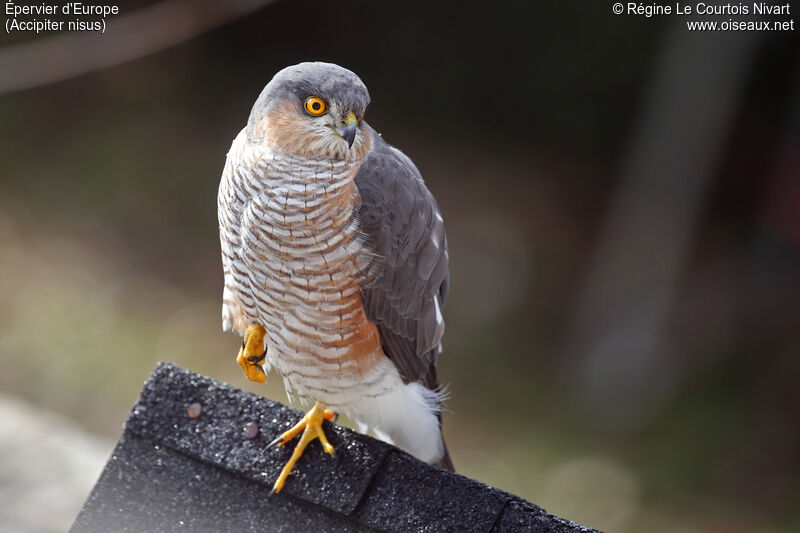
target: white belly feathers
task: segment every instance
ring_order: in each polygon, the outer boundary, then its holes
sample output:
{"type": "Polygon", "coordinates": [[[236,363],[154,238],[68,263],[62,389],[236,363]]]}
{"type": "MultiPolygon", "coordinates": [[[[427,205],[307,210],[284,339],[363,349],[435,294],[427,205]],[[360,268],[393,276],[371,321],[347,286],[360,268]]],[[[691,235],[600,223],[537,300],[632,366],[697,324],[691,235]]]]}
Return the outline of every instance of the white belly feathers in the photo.
{"type": "Polygon", "coordinates": [[[397,371],[381,349],[377,329],[365,318],[358,288],[366,279],[370,253],[362,244],[362,238],[354,212],[360,200],[353,179],[357,170],[355,161],[306,160],[291,156],[273,154],[264,148],[248,145],[243,131],[235,140],[228,155],[218,198],[225,286],[223,298],[223,325],[241,332],[255,322],[267,329],[267,361],[281,372],[290,393],[302,399],[324,401],[334,408],[344,408],[362,398],[380,396],[403,385],[397,371]]]}

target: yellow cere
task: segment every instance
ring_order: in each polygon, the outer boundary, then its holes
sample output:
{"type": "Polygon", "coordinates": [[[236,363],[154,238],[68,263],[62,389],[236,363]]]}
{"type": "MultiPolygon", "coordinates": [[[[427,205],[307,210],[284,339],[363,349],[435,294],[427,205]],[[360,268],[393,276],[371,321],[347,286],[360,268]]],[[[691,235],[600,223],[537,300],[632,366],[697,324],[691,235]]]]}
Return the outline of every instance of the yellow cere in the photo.
{"type": "Polygon", "coordinates": [[[354,113],[351,111],[345,116],[343,120],[344,124],[348,125],[353,124],[358,125],[358,120],[354,113]]]}

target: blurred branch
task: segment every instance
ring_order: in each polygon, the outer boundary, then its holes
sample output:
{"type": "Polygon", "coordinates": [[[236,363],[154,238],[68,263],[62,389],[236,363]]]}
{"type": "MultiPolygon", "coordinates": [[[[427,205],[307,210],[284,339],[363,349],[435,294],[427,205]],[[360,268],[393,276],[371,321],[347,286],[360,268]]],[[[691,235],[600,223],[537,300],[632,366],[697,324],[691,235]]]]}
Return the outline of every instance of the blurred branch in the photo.
{"type": "Polygon", "coordinates": [[[33,88],[57,82],[140,58],[188,40],[204,32],[259,9],[276,0],[167,0],[130,14],[108,19],[108,25],[105,33],[100,37],[94,32],[64,33],[45,39],[40,39],[0,49],[0,94],[33,88]]]}

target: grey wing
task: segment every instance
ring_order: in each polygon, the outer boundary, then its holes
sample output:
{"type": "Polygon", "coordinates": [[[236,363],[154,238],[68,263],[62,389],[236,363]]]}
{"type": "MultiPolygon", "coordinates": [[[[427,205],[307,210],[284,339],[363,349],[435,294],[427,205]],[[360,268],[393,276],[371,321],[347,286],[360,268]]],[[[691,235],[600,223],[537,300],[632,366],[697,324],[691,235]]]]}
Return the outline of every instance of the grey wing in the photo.
{"type": "Polygon", "coordinates": [[[435,199],[425,185],[419,172],[409,158],[386,143],[371,129],[374,146],[354,179],[362,200],[357,215],[368,246],[375,254],[371,270],[373,274],[362,289],[362,299],[367,318],[377,325],[384,352],[395,364],[404,382],[415,382],[422,379],[429,388],[437,388],[435,368],[444,329],[442,310],[447,294],[449,282],[447,243],[443,220],[435,199]]]}

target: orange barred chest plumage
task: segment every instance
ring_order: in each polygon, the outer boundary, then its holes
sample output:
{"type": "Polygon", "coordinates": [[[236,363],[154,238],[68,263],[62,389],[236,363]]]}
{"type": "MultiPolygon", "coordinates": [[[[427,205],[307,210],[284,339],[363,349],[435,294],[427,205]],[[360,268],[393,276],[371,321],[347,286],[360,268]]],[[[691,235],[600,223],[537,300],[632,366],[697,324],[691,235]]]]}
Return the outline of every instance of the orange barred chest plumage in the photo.
{"type": "Polygon", "coordinates": [[[364,246],[355,213],[359,201],[358,192],[353,179],[358,169],[355,161],[312,160],[273,154],[263,148],[249,146],[241,133],[231,148],[219,192],[219,215],[225,283],[223,315],[226,326],[241,332],[249,325],[259,323],[267,329],[268,361],[281,372],[291,393],[306,398],[324,400],[333,405],[348,403],[348,389],[357,384],[361,390],[377,395],[390,385],[385,376],[388,360],[382,352],[378,330],[365,316],[360,296],[360,286],[366,282],[371,255],[364,246]]]}

